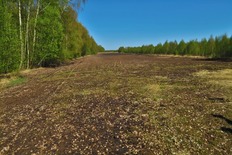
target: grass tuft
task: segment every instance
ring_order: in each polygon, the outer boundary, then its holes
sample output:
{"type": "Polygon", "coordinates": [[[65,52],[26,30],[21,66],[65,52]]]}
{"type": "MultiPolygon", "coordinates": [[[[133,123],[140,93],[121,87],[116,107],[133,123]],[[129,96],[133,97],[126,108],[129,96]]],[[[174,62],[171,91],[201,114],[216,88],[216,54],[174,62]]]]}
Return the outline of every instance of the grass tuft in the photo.
{"type": "Polygon", "coordinates": [[[12,78],[14,79],[10,80],[7,86],[8,87],[12,87],[20,85],[26,82],[28,80],[24,77],[15,77],[17,78],[12,78]]]}
{"type": "Polygon", "coordinates": [[[17,77],[13,76],[15,77],[5,78],[1,79],[0,82],[0,89],[12,87],[20,85],[28,81],[27,80],[25,77],[19,76],[17,77]]]}

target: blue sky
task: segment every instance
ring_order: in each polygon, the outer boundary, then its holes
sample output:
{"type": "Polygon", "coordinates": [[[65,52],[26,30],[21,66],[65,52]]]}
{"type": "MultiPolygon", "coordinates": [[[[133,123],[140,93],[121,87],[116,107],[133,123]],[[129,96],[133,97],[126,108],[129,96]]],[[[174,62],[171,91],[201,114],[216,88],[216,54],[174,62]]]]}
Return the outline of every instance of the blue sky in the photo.
{"type": "Polygon", "coordinates": [[[88,0],[86,4],[82,6],[82,10],[79,11],[78,20],[86,27],[97,43],[101,45],[106,49],[117,49],[121,46],[137,46],[162,43],[167,40],[171,41],[175,40],[179,41],[182,39],[188,41],[192,39],[210,38],[210,35],[216,36],[224,34],[232,35],[232,0],[88,0]]]}

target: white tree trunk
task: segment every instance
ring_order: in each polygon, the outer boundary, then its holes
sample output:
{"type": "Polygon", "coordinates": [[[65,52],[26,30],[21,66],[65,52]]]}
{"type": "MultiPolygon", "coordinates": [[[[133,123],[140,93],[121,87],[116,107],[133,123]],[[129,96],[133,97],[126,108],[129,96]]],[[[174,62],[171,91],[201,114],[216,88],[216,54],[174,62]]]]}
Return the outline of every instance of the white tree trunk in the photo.
{"type": "Polygon", "coordinates": [[[29,0],[28,4],[27,15],[26,31],[25,35],[25,39],[26,43],[25,41],[25,46],[27,53],[27,63],[26,68],[29,69],[30,65],[30,51],[29,36],[29,25],[30,17],[31,1],[29,0]]]}
{"type": "MultiPolygon", "coordinates": [[[[40,8],[40,0],[37,1],[37,6],[35,19],[33,31],[33,43],[32,47],[33,45],[32,50],[32,54],[36,53],[35,52],[36,37],[36,33],[37,33],[36,29],[38,17],[40,8]]],[[[32,59],[32,56],[31,57],[32,59]]]]}
{"type": "Polygon", "coordinates": [[[22,24],[22,19],[21,4],[21,0],[18,0],[18,7],[19,13],[18,11],[19,17],[19,33],[20,39],[21,53],[21,57],[20,62],[19,69],[22,69],[24,60],[24,46],[23,39],[22,24]]]}

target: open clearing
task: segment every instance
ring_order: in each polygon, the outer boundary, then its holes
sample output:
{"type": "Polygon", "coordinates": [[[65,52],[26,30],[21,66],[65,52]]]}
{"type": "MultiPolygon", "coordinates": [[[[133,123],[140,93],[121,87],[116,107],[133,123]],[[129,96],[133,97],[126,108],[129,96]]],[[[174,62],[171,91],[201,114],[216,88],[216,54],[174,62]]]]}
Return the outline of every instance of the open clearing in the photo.
{"type": "Polygon", "coordinates": [[[212,61],[182,57],[118,54],[109,53],[85,57],[74,61],[72,64],[56,68],[38,69],[22,72],[20,78],[13,81],[1,79],[0,86],[0,154],[98,154],[223,154],[232,154],[232,62],[212,61]]]}

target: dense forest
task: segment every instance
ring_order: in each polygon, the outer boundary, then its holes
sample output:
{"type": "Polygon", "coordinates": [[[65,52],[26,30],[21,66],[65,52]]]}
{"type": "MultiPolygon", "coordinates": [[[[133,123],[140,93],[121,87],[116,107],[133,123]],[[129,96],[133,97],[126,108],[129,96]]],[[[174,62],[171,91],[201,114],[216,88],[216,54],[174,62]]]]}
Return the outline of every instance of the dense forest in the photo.
{"type": "Polygon", "coordinates": [[[192,40],[188,42],[183,41],[182,39],[179,43],[176,41],[167,41],[163,44],[160,43],[155,46],[153,45],[144,45],[140,47],[119,47],[118,52],[128,53],[149,54],[163,54],[182,55],[203,56],[211,58],[225,58],[232,57],[232,37],[229,38],[227,35],[223,35],[219,37],[214,37],[212,36],[208,39],[203,39],[200,41],[196,40],[192,40]]]}
{"type": "Polygon", "coordinates": [[[25,69],[42,66],[51,66],[58,65],[69,59],[71,59],[86,55],[104,51],[103,47],[98,45],[92,37],[88,33],[85,27],[77,21],[77,11],[80,7],[81,3],[85,2],[85,0],[48,0],[0,0],[0,73],[7,73],[12,71],[25,69]]]}

